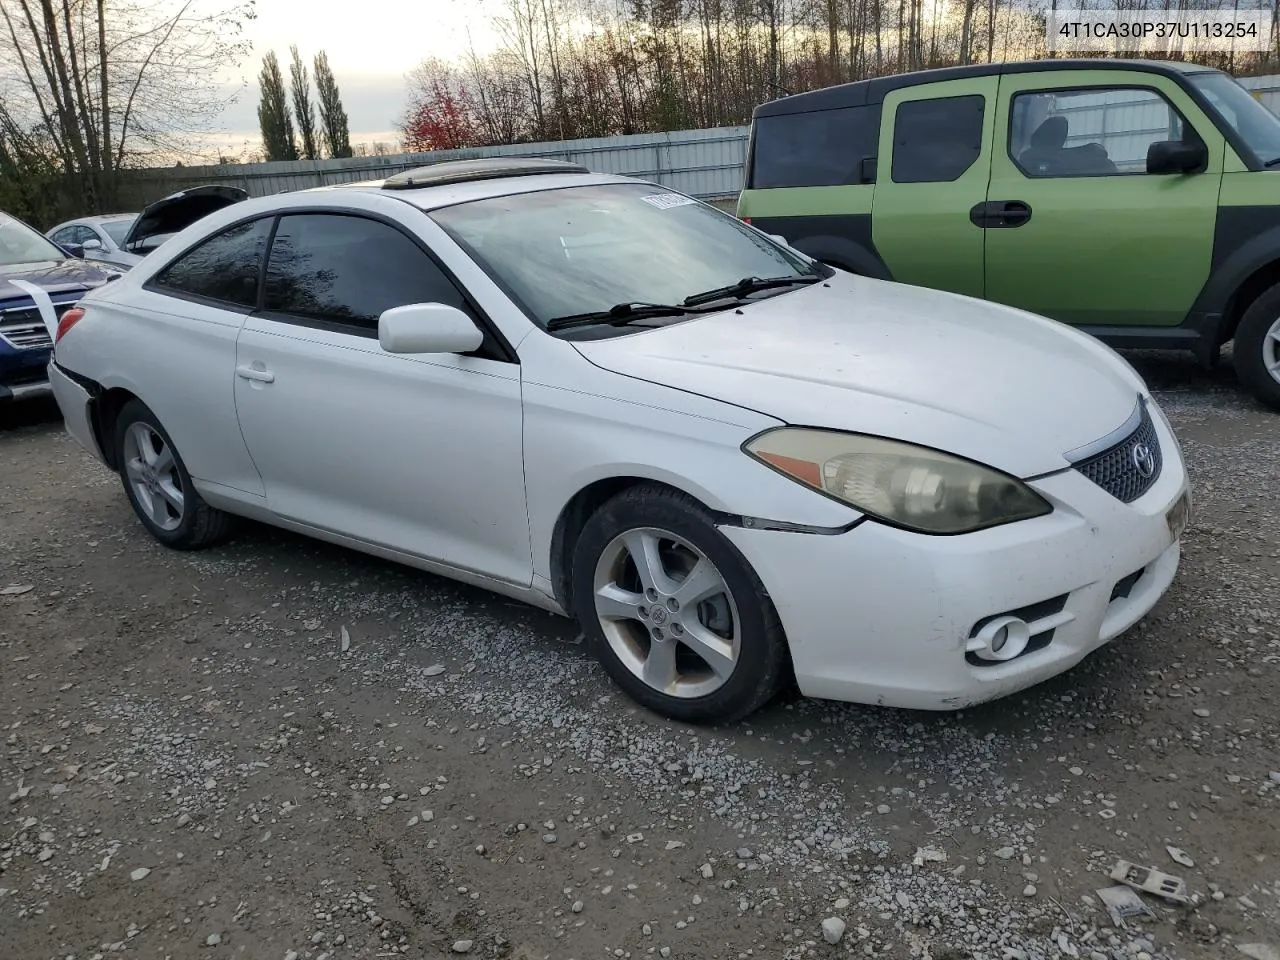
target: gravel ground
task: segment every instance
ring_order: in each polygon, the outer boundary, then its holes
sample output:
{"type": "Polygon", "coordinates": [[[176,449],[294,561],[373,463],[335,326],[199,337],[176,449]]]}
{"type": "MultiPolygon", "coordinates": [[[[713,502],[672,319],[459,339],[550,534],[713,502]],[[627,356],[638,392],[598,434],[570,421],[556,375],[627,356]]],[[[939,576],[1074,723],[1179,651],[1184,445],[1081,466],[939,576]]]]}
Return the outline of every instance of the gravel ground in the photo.
{"type": "Polygon", "coordinates": [[[731,729],[693,729],[665,722],[630,705],[585,655],[573,624],[462,586],[265,527],[250,526],[229,546],[195,556],[165,551],[142,532],[114,478],[70,441],[47,403],[0,411],[0,953],[7,960],[124,956],[332,960],[369,957],[714,958],[839,956],[986,960],[1276,957],[1280,946],[1280,732],[1274,704],[1280,651],[1280,421],[1237,392],[1229,368],[1205,375],[1181,358],[1137,357],[1179,430],[1195,481],[1196,509],[1176,587],[1144,623],[1064,677],[999,703],[949,716],[789,699],[731,729]],[[1146,897],[1152,915],[1114,925],[1095,894],[1118,857],[1185,877],[1194,903],[1179,907],[1146,897]],[[1175,863],[1170,845],[1195,864],[1175,863]]]}

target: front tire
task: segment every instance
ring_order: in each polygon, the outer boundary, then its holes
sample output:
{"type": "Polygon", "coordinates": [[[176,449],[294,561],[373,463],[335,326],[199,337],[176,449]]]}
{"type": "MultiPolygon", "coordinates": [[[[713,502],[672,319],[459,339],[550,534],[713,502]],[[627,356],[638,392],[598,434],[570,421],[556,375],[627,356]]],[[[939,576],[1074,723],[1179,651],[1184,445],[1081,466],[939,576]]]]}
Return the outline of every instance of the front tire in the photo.
{"type": "Polygon", "coordinates": [[[168,435],[154,414],[140,400],[128,401],[120,412],[115,429],[116,455],[125,492],[136,514],[151,534],[164,545],[178,550],[196,550],[211,546],[225,538],[230,528],[231,516],[208,505],[195,490],[186,467],[168,435]]]}
{"type": "Polygon", "coordinates": [[[635,700],[655,712],[685,723],[725,723],[742,718],[765,704],[777,693],[787,667],[786,643],[778,616],[760,581],[739,551],[719,532],[705,510],[692,498],[663,486],[643,485],[629,488],[603,505],[587,522],[575,548],[571,575],[574,612],[607,673],[635,700]]]}
{"type": "Polygon", "coordinates": [[[1245,312],[1235,333],[1233,353],[1238,377],[1247,390],[1260,401],[1275,410],[1280,411],[1280,284],[1276,284],[1260,295],[1245,312]]]}

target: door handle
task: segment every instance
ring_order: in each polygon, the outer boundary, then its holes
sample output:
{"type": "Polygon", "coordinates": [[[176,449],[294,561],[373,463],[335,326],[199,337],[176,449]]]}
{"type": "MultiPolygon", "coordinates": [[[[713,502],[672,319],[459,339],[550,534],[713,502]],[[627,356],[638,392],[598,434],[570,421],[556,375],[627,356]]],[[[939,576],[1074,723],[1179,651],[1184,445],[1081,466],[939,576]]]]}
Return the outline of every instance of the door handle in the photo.
{"type": "Polygon", "coordinates": [[[970,210],[970,220],[976,226],[983,228],[1011,228],[1020,226],[1028,222],[1032,215],[1031,207],[1026,202],[1013,200],[1011,201],[988,201],[977,204],[970,210]]]}
{"type": "Polygon", "coordinates": [[[241,365],[236,368],[237,375],[243,379],[265,383],[270,383],[274,382],[274,374],[264,368],[247,365],[241,365]]]}

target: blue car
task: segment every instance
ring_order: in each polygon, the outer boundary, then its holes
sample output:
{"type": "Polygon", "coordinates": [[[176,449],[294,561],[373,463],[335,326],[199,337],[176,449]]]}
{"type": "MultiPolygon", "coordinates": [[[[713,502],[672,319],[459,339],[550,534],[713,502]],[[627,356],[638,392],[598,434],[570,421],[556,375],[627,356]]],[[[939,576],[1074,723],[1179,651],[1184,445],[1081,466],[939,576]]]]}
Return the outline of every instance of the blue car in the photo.
{"type": "Polygon", "coordinates": [[[15,218],[0,212],[0,403],[45,395],[50,392],[46,369],[50,358],[52,341],[32,297],[10,281],[29,281],[47,292],[59,315],[67,310],[87,291],[119,275],[119,271],[103,265],[79,259],[15,218]]]}

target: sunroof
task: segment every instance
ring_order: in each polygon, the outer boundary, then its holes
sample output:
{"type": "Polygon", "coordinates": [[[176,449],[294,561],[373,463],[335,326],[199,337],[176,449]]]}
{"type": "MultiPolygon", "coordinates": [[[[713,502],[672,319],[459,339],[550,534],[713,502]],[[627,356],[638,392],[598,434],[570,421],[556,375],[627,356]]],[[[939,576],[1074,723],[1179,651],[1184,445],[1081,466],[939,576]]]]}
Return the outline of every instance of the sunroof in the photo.
{"type": "Polygon", "coordinates": [[[383,181],[382,189],[399,190],[491,179],[544,174],[589,173],[588,169],[580,164],[550,159],[513,157],[496,157],[468,160],[448,161],[400,172],[383,181]]]}

